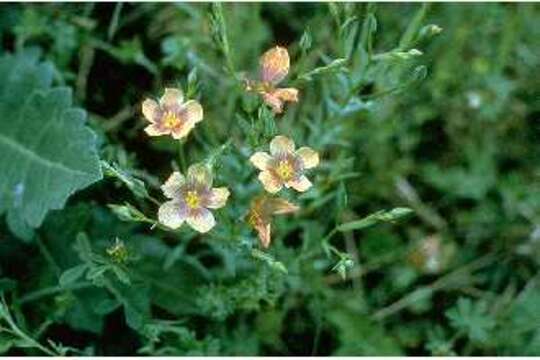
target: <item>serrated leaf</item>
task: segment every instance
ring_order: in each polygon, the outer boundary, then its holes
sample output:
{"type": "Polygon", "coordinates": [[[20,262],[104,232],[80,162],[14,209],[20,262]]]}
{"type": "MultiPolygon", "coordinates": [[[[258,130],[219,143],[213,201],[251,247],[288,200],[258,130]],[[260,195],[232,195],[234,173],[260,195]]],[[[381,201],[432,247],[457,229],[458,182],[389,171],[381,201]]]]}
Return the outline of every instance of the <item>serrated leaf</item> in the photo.
{"type": "Polygon", "coordinates": [[[51,65],[38,62],[38,56],[34,53],[27,52],[14,55],[3,55],[0,59],[0,138],[0,213],[15,212],[24,223],[32,227],[38,227],[49,210],[63,208],[68,197],[76,191],[84,188],[102,178],[96,149],[94,133],[84,125],[86,115],[84,111],[73,107],[71,90],[67,88],[51,88],[53,71],[51,65]]]}
{"type": "Polygon", "coordinates": [[[469,298],[459,298],[455,307],[447,311],[446,315],[450,320],[452,325],[455,329],[464,331],[472,341],[479,342],[483,342],[487,340],[490,332],[495,325],[495,322],[488,312],[487,305],[483,302],[477,302],[473,303],[469,298]]]}

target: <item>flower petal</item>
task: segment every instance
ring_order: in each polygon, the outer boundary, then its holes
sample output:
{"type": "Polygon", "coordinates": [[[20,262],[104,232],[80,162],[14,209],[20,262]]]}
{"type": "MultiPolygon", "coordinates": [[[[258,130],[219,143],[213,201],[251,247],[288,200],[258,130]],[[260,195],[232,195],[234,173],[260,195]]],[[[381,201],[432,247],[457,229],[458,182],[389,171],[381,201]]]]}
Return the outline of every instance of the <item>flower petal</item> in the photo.
{"type": "Polygon", "coordinates": [[[269,223],[259,223],[254,226],[256,230],[261,244],[264,248],[268,248],[271,242],[271,224],[269,223]]]}
{"type": "Polygon", "coordinates": [[[174,88],[165,88],[164,94],[160,99],[160,105],[166,107],[166,108],[178,106],[182,104],[183,100],[183,94],[182,90],[174,88]]]}
{"type": "Polygon", "coordinates": [[[198,102],[194,100],[189,100],[184,104],[185,118],[186,121],[190,120],[189,121],[195,124],[203,120],[203,109],[199,102],[198,102]]]}
{"type": "Polygon", "coordinates": [[[290,153],[294,152],[295,148],[295,146],[294,142],[290,139],[284,136],[280,135],[274,137],[270,143],[270,152],[272,156],[277,156],[275,155],[286,153],[290,153]]]}
{"type": "Polygon", "coordinates": [[[154,123],[157,121],[160,114],[160,110],[159,106],[157,102],[151,99],[145,99],[142,104],[142,112],[145,118],[152,123],[154,123]]]}
{"type": "Polygon", "coordinates": [[[205,233],[214,227],[216,223],[213,215],[209,210],[204,208],[200,208],[190,214],[187,219],[187,223],[195,230],[201,233],[205,233]]]}
{"type": "Polygon", "coordinates": [[[286,48],[277,46],[263,53],[260,59],[260,76],[262,81],[271,83],[276,84],[283,80],[286,75],[288,74],[290,65],[290,60],[288,52],[286,48]]]}
{"type": "Polygon", "coordinates": [[[258,177],[266,191],[270,193],[277,193],[282,188],[282,184],[281,181],[271,174],[270,172],[266,171],[262,171],[259,175],[258,177]]]}
{"type": "Polygon", "coordinates": [[[282,101],[287,102],[298,102],[298,90],[295,88],[281,88],[274,91],[273,92],[273,96],[274,96],[282,101]]]}
{"type": "Polygon", "coordinates": [[[286,187],[291,187],[300,192],[304,192],[309,189],[312,185],[312,184],[306,176],[303,175],[299,177],[286,183],[286,187]]]}
{"type": "Polygon", "coordinates": [[[170,133],[170,130],[163,128],[162,128],[156,124],[152,124],[148,126],[143,130],[150,136],[159,136],[164,135],[170,133]]]}
{"type": "Polygon", "coordinates": [[[268,153],[264,152],[257,152],[251,156],[249,160],[256,168],[263,171],[267,169],[270,164],[272,160],[272,158],[268,153]]]}
{"type": "Polygon", "coordinates": [[[272,93],[267,92],[263,92],[262,95],[264,101],[267,105],[271,107],[274,114],[280,114],[283,110],[283,102],[277,97],[272,93]]]}
{"type": "Polygon", "coordinates": [[[176,200],[164,202],[159,208],[158,213],[158,218],[159,222],[168,227],[173,229],[177,229],[182,225],[186,218],[188,213],[186,205],[181,202],[176,200]]]}
{"type": "Polygon", "coordinates": [[[219,188],[213,188],[211,192],[210,197],[208,201],[207,207],[213,209],[217,209],[223,207],[226,203],[230,195],[230,191],[225,187],[221,187],[219,188]]]}
{"type": "Polygon", "coordinates": [[[188,136],[188,135],[194,127],[196,125],[191,121],[186,121],[179,126],[174,128],[171,130],[171,134],[174,139],[179,140],[188,136]]]}
{"type": "Polygon", "coordinates": [[[189,167],[187,173],[187,178],[189,183],[195,183],[209,187],[211,187],[213,179],[212,174],[210,170],[205,164],[200,163],[198,164],[194,164],[189,167]]]}
{"type": "Polygon", "coordinates": [[[308,169],[311,168],[316,167],[319,163],[319,155],[317,152],[312,149],[308,147],[302,147],[296,151],[296,154],[301,158],[304,168],[308,169]]]}
{"type": "Polygon", "coordinates": [[[161,187],[161,189],[166,197],[173,199],[179,197],[181,193],[181,188],[184,183],[185,185],[185,178],[180,172],[174,171],[166,181],[161,187]]]}

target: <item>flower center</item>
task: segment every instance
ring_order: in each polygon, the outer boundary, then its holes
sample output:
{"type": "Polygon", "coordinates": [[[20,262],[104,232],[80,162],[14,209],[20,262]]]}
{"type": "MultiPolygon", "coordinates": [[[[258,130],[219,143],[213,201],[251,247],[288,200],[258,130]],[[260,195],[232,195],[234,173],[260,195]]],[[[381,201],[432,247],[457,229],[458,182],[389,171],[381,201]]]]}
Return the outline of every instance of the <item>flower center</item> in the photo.
{"type": "Polygon", "coordinates": [[[173,112],[167,111],[163,116],[163,123],[165,127],[171,129],[177,126],[180,122],[180,120],[177,115],[173,112]]]}
{"type": "Polygon", "coordinates": [[[196,191],[188,191],[185,198],[185,201],[188,207],[193,208],[191,209],[198,208],[200,204],[200,198],[196,191]]]}
{"type": "Polygon", "coordinates": [[[277,173],[282,179],[286,181],[291,179],[292,178],[294,174],[294,170],[289,161],[285,160],[281,160],[278,164],[276,168],[277,173]]]}

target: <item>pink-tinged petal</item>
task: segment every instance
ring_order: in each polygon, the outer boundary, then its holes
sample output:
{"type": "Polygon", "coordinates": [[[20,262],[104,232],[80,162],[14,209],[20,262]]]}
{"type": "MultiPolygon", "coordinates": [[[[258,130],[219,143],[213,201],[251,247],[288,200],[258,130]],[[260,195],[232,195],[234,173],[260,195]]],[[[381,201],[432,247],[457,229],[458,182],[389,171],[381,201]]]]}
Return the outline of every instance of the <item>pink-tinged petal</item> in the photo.
{"type": "Polygon", "coordinates": [[[160,105],[166,108],[173,108],[179,106],[183,103],[183,94],[182,90],[174,88],[165,88],[164,94],[160,99],[160,105]]]}
{"type": "Polygon", "coordinates": [[[149,122],[154,123],[157,121],[160,114],[160,110],[159,106],[157,102],[151,99],[145,99],[142,104],[142,112],[144,116],[149,122]]]}
{"type": "Polygon", "coordinates": [[[298,211],[300,208],[296,205],[287,201],[287,200],[280,198],[267,198],[265,202],[265,210],[270,214],[275,215],[279,215],[292,213],[298,211]]]}
{"type": "Polygon", "coordinates": [[[262,246],[265,248],[268,248],[271,242],[271,224],[269,223],[259,223],[254,226],[258,234],[258,236],[262,246]]]}
{"type": "Polygon", "coordinates": [[[218,188],[213,188],[210,194],[210,196],[208,200],[208,203],[206,207],[213,209],[217,209],[223,207],[226,203],[230,195],[230,191],[225,187],[222,187],[218,188]]]}
{"type": "Polygon", "coordinates": [[[209,187],[211,187],[213,181],[213,177],[211,171],[206,165],[202,164],[193,164],[188,168],[187,175],[188,182],[195,183],[209,187]]]}
{"type": "Polygon", "coordinates": [[[158,213],[158,218],[159,222],[168,227],[172,229],[176,229],[180,227],[186,219],[188,212],[185,204],[175,200],[164,202],[159,208],[158,213]]]}
{"type": "Polygon", "coordinates": [[[275,137],[274,137],[270,143],[270,152],[272,156],[275,156],[281,154],[286,154],[294,152],[295,148],[295,146],[294,142],[290,139],[284,136],[280,135],[279,135],[275,137]]]}
{"type": "Polygon", "coordinates": [[[303,175],[298,178],[290,181],[286,183],[286,187],[291,187],[296,190],[300,192],[304,192],[309,189],[312,185],[312,184],[306,176],[303,175]]]}
{"type": "Polygon", "coordinates": [[[190,214],[187,219],[187,223],[195,230],[201,233],[205,233],[212,229],[216,225],[215,219],[211,212],[207,209],[203,208],[200,208],[190,214]]]}
{"type": "Polygon", "coordinates": [[[193,122],[191,123],[195,124],[203,120],[203,109],[199,102],[198,102],[194,100],[189,100],[184,104],[185,116],[186,121],[193,122]]]}
{"type": "Polygon", "coordinates": [[[163,135],[171,133],[170,132],[170,130],[159,126],[156,124],[152,124],[146,127],[145,127],[144,131],[150,136],[159,136],[163,135]]]}
{"type": "Polygon", "coordinates": [[[302,159],[303,167],[307,169],[315,167],[319,164],[319,154],[315,151],[312,149],[308,147],[302,147],[296,151],[296,154],[300,157],[301,161],[302,159]]]}
{"type": "Polygon", "coordinates": [[[281,181],[269,172],[267,171],[262,171],[259,175],[258,177],[266,191],[273,194],[273,193],[277,193],[282,188],[282,184],[281,181]]]}
{"type": "Polygon", "coordinates": [[[277,97],[272,94],[274,93],[263,92],[262,95],[263,99],[266,104],[272,108],[273,113],[278,114],[280,114],[283,110],[283,102],[277,97]]]}
{"type": "Polygon", "coordinates": [[[185,177],[179,172],[174,171],[171,175],[167,180],[161,187],[161,189],[166,197],[173,199],[178,198],[181,194],[181,188],[185,183],[185,177]]]}
{"type": "Polygon", "coordinates": [[[287,49],[282,47],[277,46],[267,51],[261,56],[260,63],[260,76],[262,81],[271,83],[276,84],[282,81],[288,73],[290,65],[290,60],[289,55],[287,49]]]}
{"type": "Polygon", "coordinates": [[[273,96],[279,99],[284,102],[298,102],[298,90],[294,88],[281,88],[274,91],[273,92],[273,96]]]}
{"type": "Polygon", "coordinates": [[[188,136],[188,135],[194,127],[195,125],[194,123],[190,121],[186,121],[179,126],[171,130],[171,134],[174,139],[179,140],[188,136]]]}
{"type": "Polygon", "coordinates": [[[262,170],[262,171],[267,170],[271,163],[272,159],[272,158],[268,153],[264,152],[257,152],[251,156],[249,160],[257,169],[262,170]]]}

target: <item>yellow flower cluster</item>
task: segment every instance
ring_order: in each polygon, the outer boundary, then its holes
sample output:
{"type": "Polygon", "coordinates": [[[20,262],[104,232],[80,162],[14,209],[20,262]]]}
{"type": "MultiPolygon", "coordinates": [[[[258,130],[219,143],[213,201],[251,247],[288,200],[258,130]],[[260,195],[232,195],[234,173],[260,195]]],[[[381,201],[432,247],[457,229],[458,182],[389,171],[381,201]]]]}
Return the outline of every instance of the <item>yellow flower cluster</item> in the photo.
{"type": "MultiPolygon", "coordinates": [[[[160,223],[172,229],[177,229],[185,222],[196,231],[203,233],[207,232],[215,226],[215,219],[210,210],[224,207],[231,192],[225,187],[212,188],[212,171],[204,164],[194,164],[188,168],[186,177],[179,172],[174,172],[161,188],[168,200],[159,207],[158,216],[160,223]]],[[[275,194],[285,187],[301,192],[308,190],[313,185],[305,174],[306,170],[316,167],[319,163],[319,153],[308,147],[296,148],[294,142],[286,136],[278,135],[269,143],[269,153],[261,151],[254,153],[249,160],[260,172],[258,177],[264,188],[269,194],[275,194]]],[[[145,99],[142,104],[142,112],[149,124],[144,131],[150,136],[170,135],[177,140],[186,138],[197,123],[203,120],[203,108],[197,100],[185,100],[181,89],[166,88],[163,95],[159,100],[145,99]]],[[[259,80],[246,80],[246,91],[257,92],[276,115],[283,112],[285,102],[298,102],[298,90],[294,88],[278,88],[277,85],[282,82],[289,72],[290,64],[289,54],[285,48],[277,46],[264,53],[260,58],[259,80]]],[[[271,216],[296,212],[299,207],[283,199],[269,195],[256,196],[251,204],[248,219],[249,224],[256,230],[263,247],[269,247],[271,240],[271,216]]]]}

